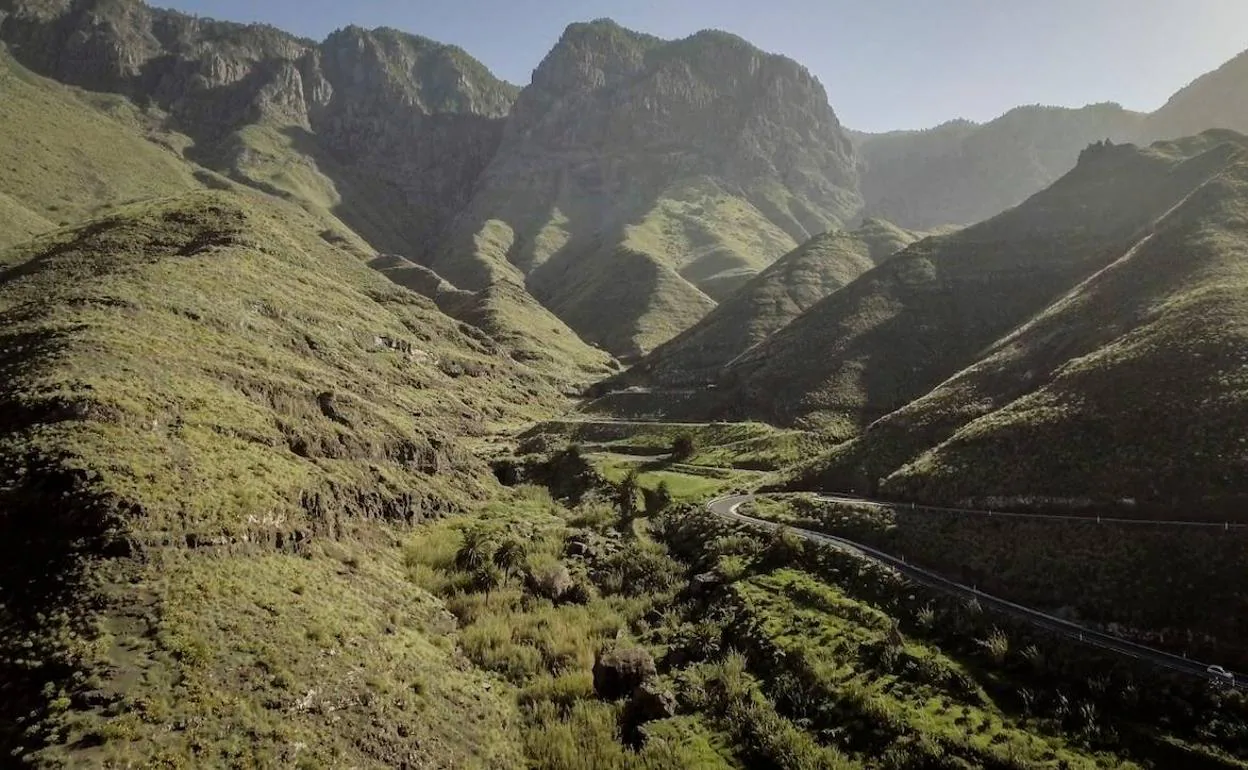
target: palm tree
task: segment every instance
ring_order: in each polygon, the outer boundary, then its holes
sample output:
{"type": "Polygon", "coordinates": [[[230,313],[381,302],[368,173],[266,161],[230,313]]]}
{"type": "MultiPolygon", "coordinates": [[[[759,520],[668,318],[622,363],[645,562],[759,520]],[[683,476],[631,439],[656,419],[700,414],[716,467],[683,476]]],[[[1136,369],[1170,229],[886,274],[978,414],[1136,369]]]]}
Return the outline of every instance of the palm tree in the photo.
{"type": "Polygon", "coordinates": [[[514,538],[507,538],[495,551],[492,559],[493,563],[502,573],[505,578],[513,576],[525,562],[527,555],[525,545],[514,538]]]}
{"type": "Polygon", "coordinates": [[[491,563],[484,564],[473,573],[473,583],[477,589],[483,591],[488,599],[491,592],[504,583],[504,576],[501,570],[495,565],[491,563]]]}
{"type": "Polygon", "coordinates": [[[631,470],[617,487],[617,505],[622,519],[627,521],[633,518],[637,513],[636,496],[639,487],[638,476],[636,470],[631,470]]]}
{"type": "Polygon", "coordinates": [[[465,533],[464,540],[455,557],[455,565],[457,569],[466,572],[473,572],[485,566],[491,559],[494,549],[488,534],[483,529],[474,529],[465,533]]]}

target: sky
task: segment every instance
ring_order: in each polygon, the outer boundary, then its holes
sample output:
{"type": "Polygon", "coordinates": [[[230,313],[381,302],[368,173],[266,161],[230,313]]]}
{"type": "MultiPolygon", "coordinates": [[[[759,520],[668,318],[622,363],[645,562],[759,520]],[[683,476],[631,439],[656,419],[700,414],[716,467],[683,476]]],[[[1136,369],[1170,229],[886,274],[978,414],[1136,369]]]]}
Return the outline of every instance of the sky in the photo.
{"type": "Polygon", "coordinates": [[[821,81],[842,124],[867,131],[929,127],[957,117],[985,122],[1022,103],[1076,106],[1110,100],[1144,112],[1158,108],[1176,90],[1248,48],[1248,0],[351,0],[148,0],[153,4],[224,20],[267,23],[316,40],[347,24],[393,27],[464,48],[502,78],[522,86],[570,22],[609,17],[627,27],[666,38],[680,38],[709,27],[736,33],[763,49],[791,57],[809,68],[821,81]]]}

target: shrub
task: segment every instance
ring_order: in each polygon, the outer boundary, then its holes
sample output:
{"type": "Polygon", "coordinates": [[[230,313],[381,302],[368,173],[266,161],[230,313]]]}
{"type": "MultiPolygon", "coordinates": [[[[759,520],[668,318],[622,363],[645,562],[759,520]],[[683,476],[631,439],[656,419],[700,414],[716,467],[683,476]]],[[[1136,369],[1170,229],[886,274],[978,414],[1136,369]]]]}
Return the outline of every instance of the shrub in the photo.
{"type": "Polygon", "coordinates": [[[696,452],[696,444],[692,435],[687,433],[679,434],[674,440],[671,449],[671,459],[676,462],[683,462],[692,458],[696,452]]]}

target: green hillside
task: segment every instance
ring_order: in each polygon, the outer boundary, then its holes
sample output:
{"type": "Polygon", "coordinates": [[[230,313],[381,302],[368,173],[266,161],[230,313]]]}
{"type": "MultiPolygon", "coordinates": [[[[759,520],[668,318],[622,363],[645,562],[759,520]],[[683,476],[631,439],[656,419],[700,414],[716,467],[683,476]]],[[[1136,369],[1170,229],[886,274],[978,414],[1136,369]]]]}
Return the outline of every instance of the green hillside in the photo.
{"type": "Polygon", "coordinates": [[[555,376],[562,382],[577,388],[614,370],[616,366],[608,354],[585,343],[558,318],[538,302],[524,289],[508,280],[501,280],[477,292],[460,291],[430,270],[395,255],[387,255],[373,260],[369,263],[396,283],[432,299],[443,312],[483,331],[510,353],[515,360],[555,376]]]}
{"type": "Polygon", "coordinates": [[[1248,200],[1248,154],[1241,149],[1223,170],[1157,223],[1147,236],[1111,264],[995,346],[990,354],[906,410],[905,421],[938,428],[942,439],[884,481],[885,492],[947,500],[1026,497],[1156,501],[1184,500],[1195,517],[1206,502],[1229,512],[1248,494],[1248,451],[1241,429],[1248,417],[1248,200]]]}
{"type": "Polygon", "coordinates": [[[846,285],[919,237],[881,220],[869,220],[853,232],[837,230],[818,235],[776,261],[692,327],[655,350],[607,386],[635,385],[686,386],[706,383],[728,362],[798,317],[807,308],[846,285]]]}
{"type": "MultiPolygon", "coordinates": [[[[54,233],[4,254],[0,271],[3,367],[8,380],[0,438],[3,546],[5,730],[25,731],[32,746],[49,741],[49,762],[75,744],[95,747],[74,757],[121,764],[135,745],[144,757],[195,755],[210,763],[230,761],[238,734],[253,735],[244,755],[282,762],[293,742],[309,745],[309,759],[390,764],[394,747],[370,726],[376,718],[421,737],[435,761],[495,754],[505,707],[485,694],[470,718],[456,704],[481,686],[422,634],[434,608],[406,585],[386,528],[457,510],[484,495],[493,479],[470,449],[473,435],[530,419],[556,398],[543,382],[465,333],[427,300],[398,287],[317,236],[316,221],[254,194],[202,193],[128,206],[79,228],[54,233]],[[398,691],[417,678],[426,683],[427,712],[396,710],[373,683],[398,691]],[[323,706],[278,719],[309,693],[311,703],[372,701],[331,729],[323,706]],[[367,566],[342,570],[354,547],[350,538],[373,538],[367,566]],[[397,636],[374,636],[396,613],[403,612],[397,636]],[[50,596],[21,588],[34,578],[54,592],[50,596]],[[27,668],[31,654],[62,665],[27,668]],[[168,723],[187,719],[192,726],[171,732],[168,723]]],[[[25,741],[6,733],[10,748],[25,741]]]]}
{"type": "MultiPolygon", "coordinates": [[[[585,339],[616,354],[623,360],[634,358],[695,323],[715,306],[715,302],[682,278],[676,271],[642,252],[626,247],[611,251],[600,251],[563,264],[565,271],[558,276],[557,290],[543,290],[541,285],[533,287],[535,294],[585,339]]],[[[553,277],[553,265],[545,274],[553,277]]]]}
{"type": "Polygon", "coordinates": [[[0,48],[0,246],[16,243],[35,234],[100,213],[122,201],[187,191],[202,187],[175,149],[178,136],[161,134],[156,116],[145,114],[123,99],[86,93],[31,74],[0,48]],[[146,139],[145,132],[166,145],[146,139]]]}
{"type": "Polygon", "coordinates": [[[988,346],[1037,314],[1092,273],[1108,265],[1148,233],[1156,219],[1224,169],[1239,145],[1224,135],[1209,134],[1183,143],[1140,149],[1131,145],[1091,147],[1073,172],[1020,206],[973,228],[919,242],[816,305],[792,323],[740,357],[722,377],[722,397],[741,411],[782,423],[815,423],[847,436],[921,396],[979,358],[988,346]]]}

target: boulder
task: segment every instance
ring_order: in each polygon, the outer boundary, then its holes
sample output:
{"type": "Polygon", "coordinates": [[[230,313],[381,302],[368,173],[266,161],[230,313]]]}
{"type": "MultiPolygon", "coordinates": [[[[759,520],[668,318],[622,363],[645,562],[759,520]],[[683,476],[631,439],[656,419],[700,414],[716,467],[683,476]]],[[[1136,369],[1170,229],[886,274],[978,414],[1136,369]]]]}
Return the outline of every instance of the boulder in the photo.
{"type": "Polygon", "coordinates": [[[632,647],[628,648],[615,647],[601,652],[597,656],[593,669],[594,688],[600,698],[614,700],[631,694],[658,675],[653,656],[644,649],[632,647]]]}
{"type": "Polygon", "coordinates": [[[629,723],[635,726],[650,722],[674,717],[677,713],[678,706],[675,694],[671,691],[660,686],[652,681],[635,688],[628,706],[627,719],[629,723]]]}
{"type": "Polygon", "coordinates": [[[527,582],[532,593],[554,601],[559,601],[574,587],[574,581],[567,567],[563,563],[529,573],[527,582]]]}

